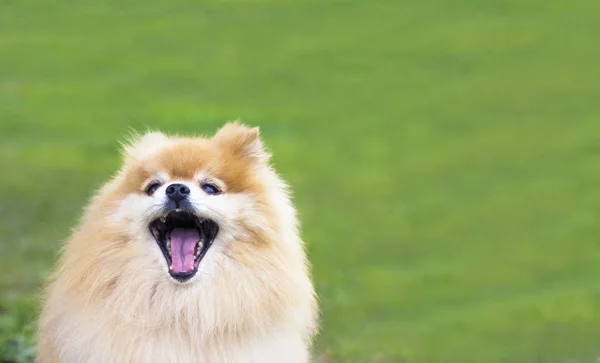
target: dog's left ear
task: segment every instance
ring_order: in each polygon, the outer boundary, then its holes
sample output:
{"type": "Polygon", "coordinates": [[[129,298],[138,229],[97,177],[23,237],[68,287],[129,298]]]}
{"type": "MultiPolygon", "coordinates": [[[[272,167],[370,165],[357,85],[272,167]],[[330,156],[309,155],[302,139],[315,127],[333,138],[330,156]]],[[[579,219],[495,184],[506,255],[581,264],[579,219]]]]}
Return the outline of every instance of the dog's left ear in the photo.
{"type": "Polygon", "coordinates": [[[135,160],[143,160],[168,142],[168,137],[164,134],[160,132],[148,132],[143,135],[132,133],[128,142],[122,144],[123,151],[122,152],[126,160],[130,161],[135,160]]]}
{"type": "Polygon", "coordinates": [[[264,150],[264,146],[259,136],[259,127],[253,127],[251,128],[236,121],[225,124],[216,134],[213,139],[216,142],[223,147],[227,148],[235,155],[239,157],[253,159],[257,161],[266,162],[270,159],[270,154],[264,150]]]}

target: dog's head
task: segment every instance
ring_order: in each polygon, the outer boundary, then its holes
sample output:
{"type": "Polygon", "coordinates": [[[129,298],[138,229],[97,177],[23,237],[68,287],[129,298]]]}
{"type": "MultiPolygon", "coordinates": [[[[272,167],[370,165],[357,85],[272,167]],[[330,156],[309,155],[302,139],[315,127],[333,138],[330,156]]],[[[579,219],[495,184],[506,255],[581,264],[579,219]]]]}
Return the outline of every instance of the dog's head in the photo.
{"type": "Polygon", "coordinates": [[[125,163],[119,175],[108,187],[108,198],[100,203],[111,227],[127,235],[130,242],[136,244],[136,250],[160,266],[174,283],[189,283],[200,272],[211,275],[221,260],[260,250],[260,244],[269,243],[279,232],[287,230],[295,231],[295,220],[285,192],[285,187],[268,165],[269,156],[263,148],[257,128],[249,128],[236,123],[225,125],[213,138],[194,138],[170,137],[160,133],[148,133],[125,146],[125,163]]]}

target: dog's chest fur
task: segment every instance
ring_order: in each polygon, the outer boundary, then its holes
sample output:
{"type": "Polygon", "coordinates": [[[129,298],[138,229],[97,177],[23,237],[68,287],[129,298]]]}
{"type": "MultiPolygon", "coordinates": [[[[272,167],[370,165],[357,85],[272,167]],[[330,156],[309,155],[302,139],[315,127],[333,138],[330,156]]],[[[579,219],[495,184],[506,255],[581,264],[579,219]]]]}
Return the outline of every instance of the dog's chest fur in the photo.
{"type": "Polygon", "coordinates": [[[281,362],[300,363],[308,360],[303,337],[293,330],[282,328],[267,332],[236,337],[224,335],[203,339],[181,330],[176,331],[127,326],[115,326],[109,323],[101,326],[93,326],[64,322],[59,335],[69,337],[69,341],[64,341],[59,354],[61,362],[102,363],[110,362],[137,363],[157,362],[190,363],[194,362],[217,363],[234,362],[238,363],[281,362]]]}

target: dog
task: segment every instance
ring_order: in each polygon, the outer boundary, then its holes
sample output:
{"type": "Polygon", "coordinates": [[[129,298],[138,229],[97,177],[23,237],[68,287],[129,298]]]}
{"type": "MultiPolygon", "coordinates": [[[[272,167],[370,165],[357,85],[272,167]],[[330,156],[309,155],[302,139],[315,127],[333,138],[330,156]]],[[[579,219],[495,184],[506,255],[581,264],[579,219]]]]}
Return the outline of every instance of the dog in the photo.
{"type": "Polygon", "coordinates": [[[302,363],[309,361],[312,342],[317,330],[318,307],[295,211],[286,185],[270,166],[270,155],[264,147],[258,130],[233,121],[226,124],[212,137],[183,137],[154,132],[135,137],[123,147],[123,165],[113,178],[99,190],[85,210],[80,223],[64,246],[57,265],[46,286],[39,326],[38,363],[78,363],[219,362],[302,363]]]}

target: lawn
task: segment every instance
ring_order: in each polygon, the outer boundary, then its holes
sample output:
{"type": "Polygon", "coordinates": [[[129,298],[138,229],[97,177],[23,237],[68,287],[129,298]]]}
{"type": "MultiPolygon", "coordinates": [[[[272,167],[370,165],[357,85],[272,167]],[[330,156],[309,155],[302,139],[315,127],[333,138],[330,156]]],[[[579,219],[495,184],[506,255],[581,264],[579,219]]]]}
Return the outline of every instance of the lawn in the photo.
{"type": "Polygon", "coordinates": [[[64,1],[0,0],[0,345],[0,362],[25,362],[35,346],[30,334],[35,328],[39,289],[87,199],[120,165],[118,145],[131,130],[159,129],[171,133],[212,133],[226,120],[237,119],[261,127],[264,139],[273,152],[276,167],[293,188],[321,302],[323,328],[316,345],[316,355],[325,362],[495,363],[594,363],[600,356],[600,67],[600,3],[596,0],[426,0],[378,1],[254,0],[193,1],[187,0],[64,1]]]}

